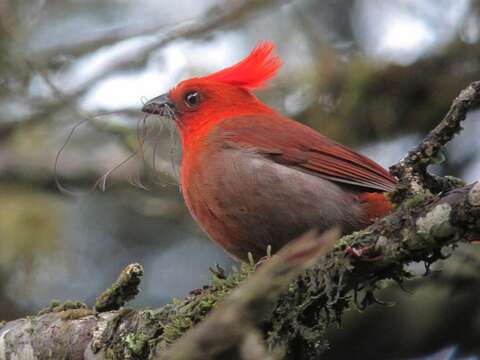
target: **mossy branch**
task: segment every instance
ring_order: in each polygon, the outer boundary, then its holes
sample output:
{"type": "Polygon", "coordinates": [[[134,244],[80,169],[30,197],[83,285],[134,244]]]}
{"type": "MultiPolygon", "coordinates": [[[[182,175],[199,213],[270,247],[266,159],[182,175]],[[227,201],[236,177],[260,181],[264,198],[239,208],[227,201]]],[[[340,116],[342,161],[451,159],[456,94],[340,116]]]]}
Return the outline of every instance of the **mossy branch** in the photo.
{"type": "Polygon", "coordinates": [[[292,242],[272,258],[268,259],[249,279],[231,292],[212,314],[173,345],[171,350],[159,358],[172,360],[205,359],[231,359],[242,358],[254,360],[273,359],[267,352],[263,345],[262,336],[257,329],[271,316],[279,295],[283,292],[301,271],[316,262],[330,250],[338,239],[340,234],[338,230],[331,230],[319,237],[313,231],[292,242]]]}
{"type": "Polygon", "coordinates": [[[95,310],[99,312],[104,312],[118,309],[125,305],[125,303],[134,298],[139,292],[139,287],[141,279],[144,273],[143,267],[139,264],[135,263],[127,266],[121,273],[118,278],[113,284],[113,285],[97,297],[95,305],[95,310]]]}

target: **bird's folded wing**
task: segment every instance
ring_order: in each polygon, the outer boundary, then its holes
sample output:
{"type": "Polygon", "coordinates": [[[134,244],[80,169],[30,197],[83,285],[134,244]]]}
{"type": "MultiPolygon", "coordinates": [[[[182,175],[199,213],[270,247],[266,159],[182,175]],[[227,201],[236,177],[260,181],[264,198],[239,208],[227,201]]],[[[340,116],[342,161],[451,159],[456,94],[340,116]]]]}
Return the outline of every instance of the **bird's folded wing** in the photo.
{"type": "Polygon", "coordinates": [[[292,120],[276,115],[251,115],[232,118],[218,125],[215,133],[220,134],[228,146],[247,148],[264,155],[278,163],[298,169],[332,181],[351,185],[376,191],[393,191],[396,181],[385,169],[373,161],[358,153],[321,135],[312,129],[292,120]]]}

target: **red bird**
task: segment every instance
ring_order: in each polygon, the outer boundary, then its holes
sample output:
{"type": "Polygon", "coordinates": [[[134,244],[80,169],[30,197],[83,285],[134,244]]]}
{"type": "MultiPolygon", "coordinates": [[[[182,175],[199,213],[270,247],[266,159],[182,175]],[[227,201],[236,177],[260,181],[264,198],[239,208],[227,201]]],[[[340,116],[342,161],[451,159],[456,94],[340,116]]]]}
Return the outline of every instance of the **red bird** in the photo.
{"type": "Polygon", "coordinates": [[[339,224],[345,234],[371,224],[375,218],[384,217],[392,208],[383,193],[393,190],[396,180],[377,163],[323,136],[312,129],[280,114],[257,99],[250,91],[261,87],[275,76],[281,65],[279,57],[273,54],[274,43],[262,41],[249,55],[237,64],[204,77],[193,78],[181,82],[167,93],[150,100],[142,107],[144,112],[169,117],[175,121],[182,139],[181,189],[187,206],[195,220],[212,239],[236,259],[246,259],[249,251],[257,258],[264,257],[268,244],[275,251],[291,240],[312,228],[322,231],[339,224]]]}

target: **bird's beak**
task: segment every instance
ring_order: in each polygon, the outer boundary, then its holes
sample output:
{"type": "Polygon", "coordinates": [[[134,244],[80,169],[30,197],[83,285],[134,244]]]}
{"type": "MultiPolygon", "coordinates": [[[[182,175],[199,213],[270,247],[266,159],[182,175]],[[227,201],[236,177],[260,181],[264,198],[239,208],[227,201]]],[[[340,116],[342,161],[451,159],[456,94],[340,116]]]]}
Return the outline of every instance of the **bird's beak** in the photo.
{"type": "Polygon", "coordinates": [[[168,94],[163,94],[156,97],[146,102],[141,111],[150,114],[158,114],[164,116],[173,116],[176,111],[174,104],[168,96],[168,94]]]}

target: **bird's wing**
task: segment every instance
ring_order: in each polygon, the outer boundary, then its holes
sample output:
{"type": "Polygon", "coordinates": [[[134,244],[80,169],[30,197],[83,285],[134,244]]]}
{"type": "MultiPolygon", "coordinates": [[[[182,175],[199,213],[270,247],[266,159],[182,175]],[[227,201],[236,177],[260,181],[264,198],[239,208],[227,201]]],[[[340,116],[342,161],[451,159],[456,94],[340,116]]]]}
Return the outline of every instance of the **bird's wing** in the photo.
{"type": "Polygon", "coordinates": [[[373,161],[358,153],[321,135],[312,129],[295,121],[276,115],[248,115],[229,119],[217,125],[214,133],[221,136],[228,146],[235,147],[248,148],[263,155],[280,164],[297,168],[301,170],[332,181],[375,191],[393,191],[396,181],[385,169],[373,161]]]}

